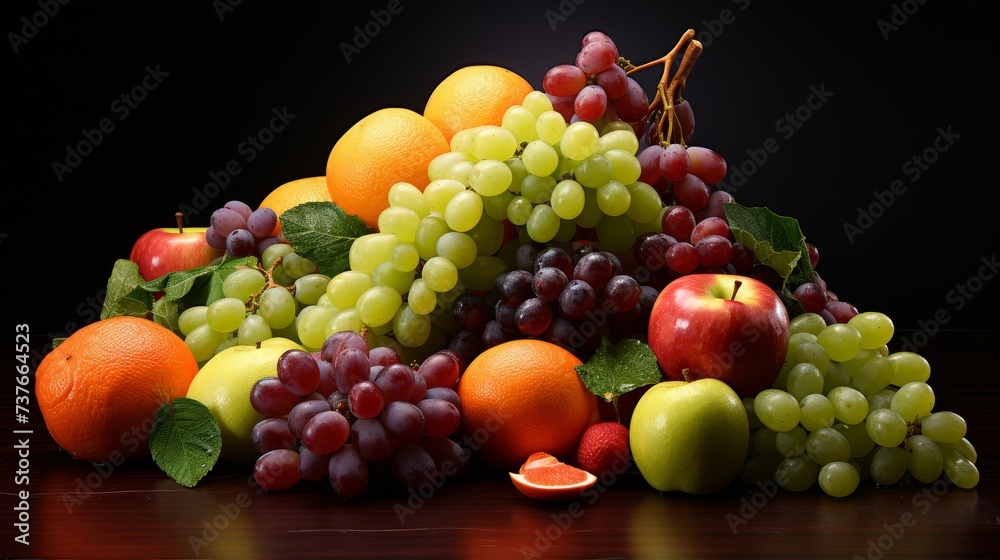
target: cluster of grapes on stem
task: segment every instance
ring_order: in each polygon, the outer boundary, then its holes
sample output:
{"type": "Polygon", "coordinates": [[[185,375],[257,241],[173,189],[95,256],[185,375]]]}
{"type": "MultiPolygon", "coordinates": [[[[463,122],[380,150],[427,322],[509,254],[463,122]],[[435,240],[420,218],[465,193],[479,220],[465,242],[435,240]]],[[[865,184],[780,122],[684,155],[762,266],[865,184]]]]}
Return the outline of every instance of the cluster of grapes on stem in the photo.
{"type": "Polygon", "coordinates": [[[267,247],[276,243],[287,243],[280,234],[273,234],[278,221],[277,215],[273,209],[265,207],[254,209],[244,202],[237,200],[227,201],[221,208],[214,210],[210,217],[210,224],[205,233],[207,245],[219,250],[224,250],[227,256],[232,257],[260,256],[267,247]]]}
{"type": "Polygon", "coordinates": [[[254,447],[261,453],[254,466],[255,481],[266,490],[285,490],[303,481],[328,481],[335,492],[343,498],[355,498],[373,489],[391,485],[415,491],[428,483],[432,490],[465,472],[471,452],[453,437],[461,424],[460,401],[454,388],[465,364],[456,354],[443,349],[428,356],[418,367],[403,363],[394,349],[382,346],[370,347],[367,337],[353,331],[341,331],[330,336],[318,352],[289,349],[278,358],[275,377],[266,377],[255,383],[250,394],[250,404],[265,418],[255,425],[250,436],[254,447]]]}

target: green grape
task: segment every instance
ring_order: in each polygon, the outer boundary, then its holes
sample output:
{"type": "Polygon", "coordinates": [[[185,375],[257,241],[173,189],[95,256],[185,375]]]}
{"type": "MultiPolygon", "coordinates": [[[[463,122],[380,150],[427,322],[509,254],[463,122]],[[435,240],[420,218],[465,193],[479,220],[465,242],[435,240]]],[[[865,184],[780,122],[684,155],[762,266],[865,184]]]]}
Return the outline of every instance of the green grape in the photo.
{"type": "Polygon", "coordinates": [[[455,133],[449,142],[451,151],[461,153],[468,159],[477,159],[472,153],[472,141],[475,135],[489,127],[483,125],[461,130],[455,133]]]}
{"type": "Polygon", "coordinates": [[[756,429],[763,425],[759,418],[757,416],[754,410],[754,397],[743,397],[741,400],[747,413],[750,429],[756,429]]]}
{"type": "Polygon", "coordinates": [[[327,338],[326,326],[335,315],[339,313],[340,309],[332,305],[324,306],[313,305],[301,310],[296,322],[296,333],[301,345],[308,348],[320,349],[327,338]]]}
{"type": "MultiPolygon", "coordinates": [[[[454,151],[450,151],[439,155],[432,159],[428,166],[428,179],[432,181],[446,178],[450,169],[455,165],[469,161],[466,155],[460,152],[454,151]]],[[[412,197],[412,193],[406,193],[405,198],[406,202],[395,202],[393,196],[392,188],[390,188],[389,195],[389,204],[392,206],[405,206],[417,212],[422,217],[426,216],[428,209],[423,201],[422,192],[418,204],[416,198],[412,197]],[[422,213],[419,208],[424,208],[422,213]]],[[[414,185],[406,182],[401,182],[396,184],[407,185],[415,189],[420,192],[414,185]]]]}
{"type": "Polygon", "coordinates": [[[483,213],[483,200],[479,193],[470,190],[457,193],[447,204],[444,214],[445,221],[448,227],[457,232],[465,232],[475,227],[483,213]]]}
{"type": "Polygon", "coordinates": [[[661,211],[664,209],[660,195],[655,189],[646,183],[639,181],[635,181],[626,185],[630,195],[630,205],[626,213],[629,218],[638,224],[650,223],[657,224],[663,224],[659,218],[661,211]]]}
{"type": "Polygon", "coordinates": [[[552,145],[542,140],[535,140],[530,142],[525,146],[521,155],[521,159],[527,172],[535,175],[542,176],[550,175],[555,172],[559,165],[560,161],[559,154],[552,145]]]}
{"type": "Polygon", "coordinates": [[[257,269],[248,267],[246,268],[238,268],[232,271],[225,279],[222,286],[222,292],[224,296],[238,299],[243,302],[248,302],[251,296],[255,295],[261,291],[266,283],[266,279],[263,273],[257,269]]]}
{"type": "MultiPolygon", "coordinates": [[[[390,262],[386,262],[379,265],[372,274],[372,279],[374,286],[385,286],[391,288],[400,294],[405,294],[409,288],[416,275],[415,270],[405,271],[400,271],[390,262]]],[[[354,306],[357,307],[357,301],[354,306]]]]}
{"type": "Polygon", "coordinates": [[[800,423],[806,430],[813,431],[823,428],[831,427],[834,423],[835,417],[835,411],[833,406],[827,397],[816,393],[808,395],[801,400],[800,405],[800,423]]]}
{"type": "Polygon", "coordinates": [[[879,447],[874,454],[871,461],[869,469],[872,480],[878,484],[889,485],[899,482],[906,473],[908,460],[906,451],[900,447],[894,446],[892,447],[879,447]]]}
{"type": "Polygon", "coordinates": [[[621,149],[611,149],[603,154],[611,162],[612,168],[612,180],[619,182],[625,185],[631,184],[638,180],[641,174],[641,166],[638,160],[633,154],[621,149]]]}
{"type": "Polygon", "coordinates": [[[416,313],[425,315],[431,313],[437,305],[437,296],[436,292],[428,287],[422,277],[414,280],[409,289],[407,300],[409,307],[416,313]]]}
{"type": "Polygon", "coordinates": [[[806,362],[815,365],[824,375],[828,369],[830,364],[830,359],[825,350],[818,342],[803,342],[797,346],[791,361],[798,363],[802,363],[806,362]]]}
{"type": "Polygon", "coordinates": [[[860,483],[860,476],[858,470],[851,463],[838,461],[828,463],[822,466],[818,474],[818,481],[819,485],[824,492],[830,496],[839,498],[848,496],[856,490],[860,483]]]}
{"type": "MultiPolygon", "coordinates": [[[[301,345],[301,342],[298,336],[297,330],[298,316],[296,316],[296,320],[294,321],[288,326],[282,329],[272,329],[272,338],[284,338],[301,345]]],[[[308,350],[311,351],[319,350],[319,348],[313,348],[308,350]]]]}
{"type": "Polygon", "coordinates": [[[272,283],[275,284],[286,287],[290,287],[294,284],[295,278],[289,275],[284,268],[282,264],[272,269],[271,276],[272,283]]]}
{"type": "Polygon", "coordinates": [[[872,411],[885,408],[890,408],[892,400],[894,397],[896,390],[890,387],[890,388],[883,389],[870,396],[865,396],[868,403],[869,411],[872,411]]]}
{"type": "Polygon", "coordinates": [[[567,129],[567,125],[563,116],[550,108],[550,109],[538,114],[536,120],[536,131],[538,139],[553,145],[559,143],[563,137],[567,129]]]}
{"type": "Polygon", "coordinates": [[[943,471],[943,456],[941,450],[933,440],[923,435],[912,435],[906,439],[905,448],[908,454],[908,469],[915,479],[926,484],[936,481],[941,475],[943,471]]]}
{"type": "Polygon", "coordinates": [[[762,423],[776,432],[782,432],[790,430],[800,422],[800,409],[798,401],[795,397],[784,391],[776,389],[765,389],[757,394],[754,398],[754,409],[762,423]]]}
{"type": "Polygon", "coordinates": [[[513,179],[510,167],[504,162],[490,159],[480,161],[474,164],[469,174],[469,184],[475,192],[484,197],[495,196],[508,191],[513,179]]]}
{"type": "Polygon", "coordinates": [[[552,104],[544,92],[535,90],[528,93],[521,102],[521,106],[529,110],[537,118],[546,111],[552,111],[552,104]]]}
{"type": "Polygon", "coordinates": [[[540,204],[534,207],[525,225],[525,229],[532,240],[536,242],[543,243],[551,241],[559,230],[560,220],[550,205],[540,204]]]}
{"type": "Polygon", "coordinates": [[[315,305],[318,301],[320,297],[326,294],[328,285],[331,279],[329,276],[319,273],[311,273],[298,278],[294,283],[294,297],[300,304],[307,305],[315,305]]]}
{"type": "Polygon", "coordinates": [[[190,307],[181,312],[178,318],[178,328],[182,336],[185,337],[192,331],[199,326],[206,324],[208,306],[204,305],[199,305],[190,307]]]}
{"type": "Polygon", "coordinates": [[[772,384],[772,388],[779,389],[783,391],[787,390],[787,378],[790,371],[795,364],[786,360],[781,367],[777,376],[772,384]]]}
{"type": "Polygon", "coordinates": [[[939,411],[930,414],[919,419],[920,430],[923,435],[938,443],[951,443],[960,440],[965,437],[967,430],[967,425],[965,420],[959,415],[953,412],[947,411],[939,411]]]}
{"type": "Polygon", "coordinates": [[[605,215],[610,216],[619,216],[625,214],[630,206],[631,198],[629,191],[622,183],[612,180],[597,188],[597,198],[598,206],[605,215]]]}
{"type": "Polygon", "coordinates": [[[578,121],[567,126],[559,143],[563,155],[573,160],[580,161],[595,152],[599,138],[599,133],[596,127],[591,123],[584,121],[578,121]]]}
{"type": "Polygon", "coordinates": [[[635,134],[631,124],[623,121],[616,121],[618,120],[606,122],[601,128],[600,133],[602,137],[607,134],[614,131],[627,131],[633,135],[635,134]]]}
{"type": "Polygon", "coordinates": [[[838,362],[831,362],[829,367],[826,373],[823,377],[823,393],[829,393],[833,388],[845,386],[850,387],[852,383],[850,374],[844,366],[838,362]]]}
{"type": "Polygon", "coordinates": [[[552,176],[543,176],[529,175],[522,181],[521,188],[521,195],[526,198],[534,204],[541,204],[549,201],[557,182],[552,176]]]}
{"type": "Polygon", "coordinates": [[[531,142],[537,138],[537,134],[535,126],[535,115],[529,110],[519,105],[513,105],[506,110],[502,118],[501,126],[512,134],[519,145],[526,142],[531,142]]]}
{"type": "MultiPolygon", "coordinates": [[[[645,233],[662,233],[662,220],[663,216],[666,212],[666,206],[661,206],[656,213],[656,217],[652,220],[647,222],[636,222],[634,227],[637,237],[645,233]]],[[[629,211],[625,214],[634,220],[632,209],[637,208],[642,205],[641,200],[637,205],[636,196],[638,194],[642,197],[642,193],[631,192],[633,200],[629,211]]],[[[639,213],[641,210],[637,210],[639,213]]]]}
{"type": "Polygon", "coordinates": [[[511,182],[507,190],[514,194],[518,194],[520,191],[521,185],[523,181],[529,174],[521,158],[519,157],[514,157],[504,161],[511,173],[511,182]]]}
{"type": "Polygon", "coordinates": [[[195,328],[185,336],[184,341],[194,356],[198,363],[202,363],[208,360],[215,355],[217,346],[232,337],[231,333],[225,333],[214,330],[207,322],[195,328]]]}
{"type": "Polygon", "coordinates": [[[471,145],[472,155],[481,161],[489,159],[503,161],[513,156],[518,146],[518,141],[510,131],[498,126],[486,126],[472,137],[471,145]]]}
{"type": "Polygon", "coordinates": [[[904,418],[892,410],[883,408],[872,411],[865,422],[867,432],[872,440],[878,445],[885,447],[897,447],[906,439],[908,427],[904,418]]]}
{"type": "Polygon", "coordinates": [[[574,173],[575,180],[585,187],[595,189],[608,182],[613,179],[613,169],[612,162],[602,154],[593,154],[579,162],[576,167],[574,173]]]}
{"type": "Polygon", "coordinates": [[[474,291],[488,292],[492,289],[495,278],[503,271],[510,267],[501,258],[494,256],[477,256],[469,267],[462,268],[458,271],[460,283],[467,288],[474,291]]]}
{"type": "Polygon", "coordinates": [[[627,128],[623,128],[619,130],[612,130],[601,134],[596,147],[595,152],[600,154],[604,154],[610,150],[615,149],[625,152],[629,155],[635,156],[638,151],[639,146],[639,142],[634,131],[629,124],[627,128]]]}
{"type": "Polygon", "coordinates": [[[943,469],[949,480],[959,488],[970,489],[978,485],[980,474],[978,469],[974,463],[954,450],[948,449],[942,449],[943,469]]]}
{"type": "Polygon", "coordinates": [[[944,443],[937,443],[942,450],[949,449],[957,452],[971,462],[976,463],[978,456],[978,454],[975,448],[968,439],[964,437],[954,442],[944,443]]]}
{"type": "Polygon", "coordinates": [[[755,452],[759,455],[767,455],[778,451],[775,444],[777,432],[765,426],[761,426],[752,432],[751,444],[755,452]]]}
{"type": "Polygon", "coordinates": [[[403,304],[396,313],[392,321],[392,331],[394,336],[399,343],[404,346],[413,348],[418,347],[425,343],[430,336],[431,330],[431,322],[428,316],[424,314],[416,314],[407,304],[403,304]]]}
{"type": "Polygon", "coordinates": [[[850,457],[850,446],[846,437],[833,428],[821,428],[810,433],[807,438],[806,445],[806,452],[810,459],[822,466],[828,463],[838,461],[846,462],[850,457]]]}
{"type": "Polygon", "coordinates": [[[857,356],[861,349],[862,338],[859,332],[852,326],[842,323],[834,323],[821,330],[817,335],[817,343],[822,346],[831,360],[842,362],[852,359],[857,356]]]}
{"type": "Polygon", "coordinates": [[[494,219],[484,213],[476,226],[465,233],[474,240],[476,248],[476,256],[485,256],[494,255],[500,248],[503,242],[505,233],[503,221],[494,219]]]}
{"type": "Polygon", "coordinates": [[[850,447],[850,458],[858,459],[867,455],[872,452],[876,445],[868,433],[865,423],[850,425],[842,423],[837,423],[832,427],[846,438],[850,447]]]}
{"type": "Polygon", "coordinates": [[[316,271],[317,267],[313,262],[293,251],[284,256],[281,265],[285,272],[293,280],[316,271]]]}
{"type": "Polygon", "coordinates": [[[342,309],[332,316],[325,327],[324,336],[324,341],[335,332],[352,331],[360,333],[366,326],[359,317],[355,308],[342,309]]]}
{"type": "Polygon", "coordinates": [[[266,248],[261,255],[260,263],[264,269],[271,269],[279,257],[283,258],[286,255],[293,252],[293,248],[288,244],[282,243],[274,243],[266,248]]]}
{"type": "MultiPolygon", "coordinates": [[[[438,239],[451,230],[443,218],[435,214],[431,214],[421,220],[417,230],[413,244],[418,251],[420,259],[427,260],[436,256],[436,247],[438,239]]],[[[357,240],[352,247],[357,244],[357,240]]]]}
{"type": "Polygon", "coordinates": [[[786,390],[800,401],[808,395],[822,393],[824,380],[824,376],[815,365],[807,362],[797,364],[790,369],[786,382],[786,390]]]}
{"type": "Polygon", "coordinates": [[[626,216],[605,216],[596,227],[597,236],[602,248],[613,253],[620,253],[629,249],[634,245],[636,238],[634,226],[634,222],[626,216]]]}
{"type": "Polygon", "coordinates": [[[261,296],[257,313],[264,318],[272,329],[279,329],[289,326],[295,319],[298,305],[289,290],[283,287],[272,287],[264,290],[261,296]]]}
{"type": "Polygon", "coordinates": [[[516,195],[512,192],[508,190],[498,195],[483,198],[484,210],[485,214],[491,219],[502,222],[507,219],[507,208],[510,202],[516,195]]]}
{"type": "Polygon", "coordinates": [[[236,338],[239,345],[253,345],[273,337],[272,330],[265,320],[260,316],[255,314],[251,314],[241,323],[237,330],[236,338]]]}
{"type": "Polygon", "coordinates": [[[807,436],[807,431],[801,426],[797,426],[788,431],[777,433],[775,437],[775,445],[778,452],[785,457],[794,457],[799,456],[805,453],[805,447],[807,436]]]}
{"type": "Polygon", "coordinates": [[[800,345],[807,342],[814,343],[816,342],[816,335],[808,332],[801,332],[789,335],[788,346],[786,352],[786,362],[800,363],[798,361],[794,361],[794,355],[800,345]]]}
{"type": "Polygon", "coordinates": [[[431,181],[424,189],[423,193],[429,211],[444,215],[445,209],[449,201],[457,194],[466,190],[466,186],[462,182],[452,179],[441,179],[436,181],[431,181]]]}
{"type": "Polygon", "coordinates": [[[862,365],[852,379],[852,386],[857,389],[867,396],[875,393],[887,387],[892,374],[894,362],[886,357],[876,356],[862,365]]]}
{"type": "Polygon", "coordinates": [[[456,231],[452,231],[444,234],[438,240],[436,246],[436,251],[437,255],[451,261],[454,265],[460,269],[469,266],[477,256],[478,250],[474,239],[467,234],[456,231]]]}
{"type": "Polygon", "coordinates": [[[549,176],[551,177],[557,182],[564,179],[574,177],[575,170],[579,163],[564,156],[560,152],[558,144],[553,146],[553,147],[559,155],[559,161],[557,167],[549,176]]]}
{"type": "MultiPolygon", "coordinates": [[[[438,300],[438,304],[442,310],[451,310],[455,300],[465,292],[465,286],[460,282],[456,282],[451,289],[439,294],[438,300]]],[[[459,330],[451,313],[438,313],[433,315],[432,319],[440,329],[446,324],[454,325],[454,329],[446,331],[453,334],[459,330]],[[441,315],[447,315],[448,319],[442,319],[448,323],[441,322],[441,315]]]]}
{"type": "Polygon", "coordinates": [[[507,210],[507,216],[512,225],[519,226],[525,225],[531,215],[533,208],[532,204],[525,196],[517,196],[510,201],[507,210]]]}
{"type": "Polygon", "coordinates": [[[754,456],[748,459],[744,464],[738,476],[741,482],[750,485],[765,484],[774,480],[777,467],[784,458],[778,452],[764,456],[754,456]]]}
{"type": "Polygon", "coordinates": [[[215,348],[214,353],[217,354],[228,348],[238,345],[238,339],[234,335],[222,342],[215,348]]]}
{"type": "Polygon", "coordinates": [[[795,457],[786,457],[777,467],[775,473],[775,480],[784,490],[795,492],[801,492],[810,488],[817,482],[820,465],[804,455],[795,457]]]}
{"type": "Polygon", "coordinates": [[[454,181],[459,183],[464,187],[468,188],[471,187],[471,182],[469,178],[473,167],[474,167],[474,162],[470,160],[459,162],[451,166],[447,171],[445,176],[442,180],[454,181]]]}
{"type": "Polygon", "coordinates": [[[923,357],[916,353],[904,351],[899,351],[890,354],[887,356],[893,363],[895,367],[889,381],[891,385],[901,386],[914,381],[925,382],[929,379],[931,371],[929,362],[923,357]]]}
{"type": "Polygon", "coordinates": [[[382,233],[386,233],[394,235],[403,243],[412,243],[421,218],[416,212],[408,208],[400,206],[389,206],[379,214],[377,222],[377,229],[382,233]]]}
{"type": "Polygon", "coordinates": [[[340,309],[353,308],[359,296],[375,284],[370,274],[353,270],[348,270],[338,274],[331,279],[327,286],[327,295],[330,303],[340,309]]]}
{"type": "Polygon", "coordinates": [[[816,313],[806,312],[792,318],[789,325],[789,330],[790,336],[800,332],[807,332],[817,336],[827,325],[822,316],[816,313]]]}
{"type": "Polygon", "coordinates": [[[863,422],[869,413],[869,404],[864,394],[852,387],[846,386],[839,386],[828,391],[827,397],[832,406],[836,420],[845,424],[854,425],[863,422]]]}
{"type": "Polygon", "coordinates": [[[594,228],[602,221],[605,215],[601,210],[597,202],[597,198],[596,189],[592,188],[587,188],[584,193],[585,197],[584,207],[581,213],[577,217],[575,221],[580,227],[587,228],[594,228]]]}
{"type": "Polygon", "coordinates": [[[402,303],[402,298],[399,292],[394,287],[377,285],[364,292],[358,299],[355,309],[358,319],[368,326],[378,327],[390,322],[402,303]]]}
{"type": "Polygon", "coordinates": [[[846,323],[857,330],[861,337],[860,347],[867,349],[877,349],[888,343],[891,339],[894,333],[894,326],[892,320],[883,313],[871,311],[858,313],[846,323]]]}
{"type": "Polygon", "coordinates": [[[246,304],[237,298],[225,297],[215,301],[209,305],[206,314],[206,323],[214,330],[224,333],[230,333],[236,331],[246,317],[246,304]]]}
{"type": "Polygon", "coordinates": [[[873,359],[880,356],[875,351],[866,349],[862,349],[855,358],[842,362],[840,362],[852,377],[856,376],[864,364],[873,359]]]}
{"type": "Polygon", "coordinates": [[[585,200],[584,188],[575,180],[566,179],[558,183],[554,189],[551,196],[551,205],[553,210],[559,218],[566,220],[573,220],[582,212],[585,200]]]}
{"type": "Polygon", "coordinates": [[[428,287],[438,293],[450,291],[458,283],[458,268],[449,260],[443,257],[436,256],[427,260],[424,264],[421,275],[428,287]]]}
{"type": "Polygon", "coordinates": [[[551,246],[555,244],[564,244],[568,252],[572,252],[572,242],[576,240],[578,228],[574,220],[560,220],[559,228],[549,245],[551,246]]]}
{"type": "Polygon", "coordinates": [[[404,271],[414,271],[419,264],[420,259],[420,255],[415,245],[408,243],[402,243],[393,248],[390,259],[393,265],[397,270],[404,271]]]}
{"type": "Polygon", "coordinates": [[[375,267],[384,262],[389,261],[393,250],[401,241],[395,236],[388,233],[372,233],[356,238],[351,245],[349,252],[349,263],[350,269],[370,274],[374,271],[375,267]]]}
{"type": "Polygon", "coordinates": [[[893,397],[890,408],[908,421],[913,421],[931,413],[935,400],[933,389],[927,384],[923,382],[910,382],[899,388],[893,397]]]}

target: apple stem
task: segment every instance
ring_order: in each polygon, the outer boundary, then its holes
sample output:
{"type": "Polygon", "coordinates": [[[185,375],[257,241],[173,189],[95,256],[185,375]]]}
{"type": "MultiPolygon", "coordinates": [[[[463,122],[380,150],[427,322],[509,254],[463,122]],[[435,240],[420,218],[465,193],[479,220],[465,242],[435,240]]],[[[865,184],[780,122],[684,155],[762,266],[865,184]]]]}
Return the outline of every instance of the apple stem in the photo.
{"type": "Polygon", "coordinates": [[[689,369],[687,368],[683,368],[681,372],[681,374],[685,382],[690,382],[689,375],[689,369]]]}
{"type": "Polygon", "coordinates": [[[742,285],[742,281],[738,280],[734,280],[734,286],[732,295],[731,300],[735,300],[738,291],[742,285]]]}
{"type": "Polygon", "coordinates": [[[179,211],[175,213],[175,217],[178,228],[179,233],[183,233],[183,221],[184,215],[183,213],[179,211]]]}

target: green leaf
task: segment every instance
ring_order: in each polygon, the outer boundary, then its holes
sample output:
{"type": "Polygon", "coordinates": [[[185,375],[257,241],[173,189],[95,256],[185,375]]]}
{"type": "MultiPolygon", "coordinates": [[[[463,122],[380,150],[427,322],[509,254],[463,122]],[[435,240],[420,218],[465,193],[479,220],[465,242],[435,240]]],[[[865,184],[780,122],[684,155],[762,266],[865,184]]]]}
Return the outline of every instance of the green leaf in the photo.
{"type": "Polygon", "coordinates": [[[753,251],[758,261],[774,269],[783,279],[782,290],[786,295],[790,294],[789,285],[793,288],[805,282],[813,282],[814,278],[804,236],[796,219],[778,215],[764,207],[746,207],[734,202],[724,203],[724,208],[729,226],[736,240],[743,243],[753,251]]]}
{"type": "Polygon", "coordinates": [[[191,488],[213,468],[219,456],[222,442],[220,427],[207,407],[196,400],[183,397],[179,397],[160,406],[156,413],[150,436],[149,442],[152,458],[159,468],[179,484],[191,488]]]}
{"type": "Polygon", "coordinates": [[[333,202],[306,202],[283,212],[280,218],[283,233],[297,254],[308,259],[315,264],[321,273],[332,277],[349,268],[349,252],[354,239],[373,232],[358,216],[349,215],[333,202]]]}
{"type": "Polygon", "coordinates": [[[227,258],[218,264],[198,267],[180,271],[171,272],[143,284],[139,287],[151,293],[164,292],[163,298],[168,302],[180,302],[184,308],[194,305],[208,305],[223,297],[222,285],[226,277],[233,271],[240,267],[256,267],[257,261],[256,257],[246,257],[242,258],[227,258]]]}
{"type": "Polygon", "coordinates": [[[655,356],[648,345],[636,339],[624,339],[613,346],[607,338],[603,337],[600,346],[586,363],[575,368],[586,386],[590,391],[609,402],[613,401],[616,397],[643,386],[659,382],[662,375],[655,356]]]}
{"type": "Polygon", "coordinates": [[[106,293],[100,316],[101,320],[120,315],[137,316],[141,317],[145,316],[152,306],[153,298],[152,294],[138,288],[145,282],[139,273],[137,264],[127,259],[118,259],[115,263],[110,277],[107,283],[106,293]]]}

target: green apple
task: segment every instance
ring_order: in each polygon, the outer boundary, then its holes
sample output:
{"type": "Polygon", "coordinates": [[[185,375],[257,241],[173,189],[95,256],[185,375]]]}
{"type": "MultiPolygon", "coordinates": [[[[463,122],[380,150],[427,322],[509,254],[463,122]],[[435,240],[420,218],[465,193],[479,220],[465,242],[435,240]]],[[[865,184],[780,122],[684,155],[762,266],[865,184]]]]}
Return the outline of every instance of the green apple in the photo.
{"type": "Polygon", "coordinates": [[[677,491],[693,494],[710,494],[722,490],[737,477],[744,463],[749,444],[749,423],[745,408],[736,392],[726,383],[714,378],[704,378],[693,381],[664,381],[653,386],[641,397],[634,410],[630,424],[630,445],[635,464],[646,481],[660,492],[677,491]]]}

